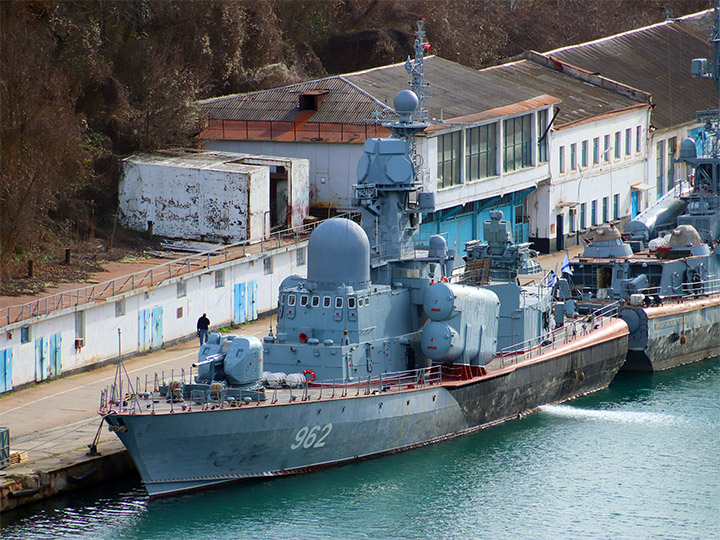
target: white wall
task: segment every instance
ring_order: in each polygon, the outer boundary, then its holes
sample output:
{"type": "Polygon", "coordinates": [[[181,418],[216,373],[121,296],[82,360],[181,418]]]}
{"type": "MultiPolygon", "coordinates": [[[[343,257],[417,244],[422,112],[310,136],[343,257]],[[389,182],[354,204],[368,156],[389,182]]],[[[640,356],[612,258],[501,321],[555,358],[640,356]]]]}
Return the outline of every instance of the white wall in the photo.
{"type": "Polygon", "coordinates": [[[613,220],[613,195],[619,194],[619,219],[629,217],[631,210],[631,186],[648,183],[647,158],[648,154],[647,141],[649,109],[631,109],[623,113],[598,118],[593,121],[575,124],[552,131],[550,139],[550,160],[551,182],[540,186],[528,199],[531,236],[553,240],[557,237],[556,224],[558,212],[564,215],[564,234],[569,234],[570,204],[574,202],[576,230],[580,227],[580,203],[586,203],[586,228],[591,225],[591,207],[593,199],[598,201],[598,221],[602,222],[602,199],[608,196],[609,206],[608,213],[609,221],[613,220]],[[593,140],[599,138],[600,164],[593,164],[593,140]],[[620,132],[620,158],[614,158],[615,132],[620,132]],[[610,135],[609,161],[604,161],[604,135],[610,135]],[[628,127],[631,131],[631,152],[627,156],[625,148],[625,134],[628,127]],[[582,166],[582,141],[588,141],[587,167],[582,166]],[[571,168],[571,144],[576,144],[576,169],[571,168]],[[560,147],[564,148],[565,172],[560,172],[560,147]],[[640,148],[637,147],[636,129],[641,126],[640,148]]]}
{"type": "Polygon", "coordinates": [[[206,312],[214,328],[232,325],[234,313],[234,284],[258,280],[257,307],[258,313],[276,309],[278,287],[285,277],[295,274],[305,275],[307,267],[307,240],[293,245],[267,251],[262,255],[249,256],[243,259],[215,265],[157,284],[151,288],[143,288],[96,303],[55,312],[48,316],[37,317],[0,328],[0,350],[12,348],[12,380],[15,387],[35,382],[35,339],[58,333],[62,335],[61,356],[62,373],[68,372],[117,358],[118,350],[118,328],[121,332],[123,356],[139,353],[139,311],[162,307],[162,336],[165,344],[195,335],[197,318],[206,312]],[[85,319],[85,346],[75,350],[75,317],[77,311],[83,311],[85,319]],[[21,327],[27,325],[30,330],[30,342],[21,344],[21,327]],[[116,301],[125,301],[125,315],[116,316],[116,301]],[[224,286],[216,287],[215,275],[218,270],[224,272],[224,286]],[[178,281],[186,283],[186,296],[178,297],[178,281]],[[266,273],[263,260],[269,256],[272,260],[272,273],[266,273]],[[298,250],[303,250],[302,264],[298,265],[298,250]]]}
{"type": "Polygon", "coordinates": [[[357,143],[305,143],[301,142],[205,140],[205,147],[209,150],[299,158],[309,159],[309,201],[312,206],[327,207],[344,210],[351,210],[352,185],[357,183],[356,172],[357,163],[362,155],[364,140],[357,143]]]}

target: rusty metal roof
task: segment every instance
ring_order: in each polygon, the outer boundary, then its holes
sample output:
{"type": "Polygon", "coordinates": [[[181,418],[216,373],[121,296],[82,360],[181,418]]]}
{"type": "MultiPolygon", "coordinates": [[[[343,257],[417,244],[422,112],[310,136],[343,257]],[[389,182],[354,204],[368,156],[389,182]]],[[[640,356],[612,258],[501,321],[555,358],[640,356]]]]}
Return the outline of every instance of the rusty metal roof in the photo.
{"type": "Polygon", "coordinates": [[[652,113],[652,125],[661,129],[694,121],[696,110],[715,108],[718,102],[712,80],[692,78],[690,73],[691,59],[696,58],[712,58],[712,47],[708,40],[712,21],[708,18],[701,20],[703,14],[696,14],[678,20],[654,25],[595,41],[552,51],[545,54],[581,68],[650,93],[656,106],[652,113]]]}
{"type": "MultiPolygon", "coordinates": [[[[553,96],[564,102],[558,120],[560,124],[619,110],[638,104],[638,101],[610,90],[589,84],[551,68],[527,60],[478,71],[435,56],[425,58],[425,80],[430,83],[431,96],[427,103],[431,119],[453,119],[487,111],[496,111],[498,116],[512,113],[512,106],[542,98],[547,105],[547,95],[553,96]]],[[[371,122],[375,112],[383,110],[387,113],[397,92],[408,87],[408,77],[404,64],[396,64],[360,72],[327,78],[264,91],[204,100],[201,105],[209,119],[255,121],[362,124],[371,122]],[[299,111],[299,95],[325,93],[316,111],[299,111]]]]}
{"type": "Polygon", "coordinates": [[[341,77],[329,77],[279,88],[244,94],[232,95],[200,101],[201,108],[209,119],[285,122],[293,122],[303,113],[308,113],[299,109],[299,97],[303,94],[325,94],[318,107],[311,115],[303,114],[303,122],[361,124],[371,123],[374,113],[388,108],[371,96],[349,83],[341,77]]]}

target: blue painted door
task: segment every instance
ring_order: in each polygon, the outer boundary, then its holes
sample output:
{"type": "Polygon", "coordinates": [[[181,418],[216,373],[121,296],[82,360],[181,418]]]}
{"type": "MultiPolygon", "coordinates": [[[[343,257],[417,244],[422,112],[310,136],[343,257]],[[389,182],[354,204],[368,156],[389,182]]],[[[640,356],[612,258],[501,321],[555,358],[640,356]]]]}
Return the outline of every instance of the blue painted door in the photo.
{"type": "Polygon", "coordinates": [[[631,194],[631,216],[633,219],[638,215],[639,205],[639,192],[637,191],[632,191],[631,194]]]}
{"type": "Polygon", "coordinates": [[[234,288],[234,324],[241,324],[245,323],[247,319],[246,314],[246,296],[245,283],[237,283],[234,288]]]}
{"type": "Polygon", "coordinates": [[[50,372],[47,349],[47,342],[44,336],[39,338],[35,339],[35,380],[39,382],[48,378],[50,372]]]}
{"type": "Polygon", "coordinates": [[[163,344],[163,308],[160,306],[152,309],[151,320],[152,318],[151,327],[151,348],[154,350],[161,348],[163,344]]]}
{"type": "Polygon", "coordinates": [[[252,321],[258,319],[257,300],[257,295],[258,285],[256,279],[247,283],[247,305],[248,319],[252,321]]]}
{"type": "Polygon", "coordinates": [[[13,389],[12,378],[12,349],[9,348],[4,350],[0,351],[0,393],[7,392],[13,389]]]}
{"type": "Polygon", "coordinates": [[[140,310],[138,317],[138,348],[139,352],[144,352],[149,350],[151,345],[151,314],[150,310],[140,310]]]}
{"type": "Polygon", "coordinates": [[[62,371],[61,366],[61,347],[62,337],[61,333],[57,333],[50,336],[49,341],[49,363],[50,377],[56,377],[60,376],[62,371]]]}

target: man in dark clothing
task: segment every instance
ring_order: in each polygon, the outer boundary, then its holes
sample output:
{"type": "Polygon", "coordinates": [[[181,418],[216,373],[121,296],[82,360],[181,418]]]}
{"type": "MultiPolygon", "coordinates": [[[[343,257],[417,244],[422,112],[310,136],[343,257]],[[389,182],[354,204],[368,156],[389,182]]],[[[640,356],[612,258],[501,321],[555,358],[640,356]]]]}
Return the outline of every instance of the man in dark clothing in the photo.
{"type": "Polygon", "coordinates": [[[198,320],[197,323],[197,332],[200,342],[201,347],[208,339],[209,332],[208,331],[210,323],[209,319],[207,318],[205,312],[198,320]]]}

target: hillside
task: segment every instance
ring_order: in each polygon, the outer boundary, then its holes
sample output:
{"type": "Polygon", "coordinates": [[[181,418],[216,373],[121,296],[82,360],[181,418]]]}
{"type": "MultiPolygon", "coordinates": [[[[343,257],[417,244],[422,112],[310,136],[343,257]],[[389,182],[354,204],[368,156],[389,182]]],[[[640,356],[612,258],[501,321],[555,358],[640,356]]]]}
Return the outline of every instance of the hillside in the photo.
{"type": "MultiPolygon", "coordinates": [[[[673,17],[710,8],[710,0],[315,0],[90,1],[25,0],[0,2],[0,258],[0,295],[26,292],[27,261],[34,260],[36,273],[46,271],[62,280],[65,247],[89,260],[119,255],[105,252],[111,235],[115,251],[124,245],[113,222],[117,207],[118,162],[127,155],[170,146],[188,146],[204,125],[195,101],[208,97],[263,89],[340,72],[347,72],[405,60],[411,51],[415,23],[422,15],[433,53],[478,69],[529,49],[543,51],[662,21],[667,4],[673,17]]],[[[142,251],[142,236],[127,235],[130,250],[142,251]]]]}

